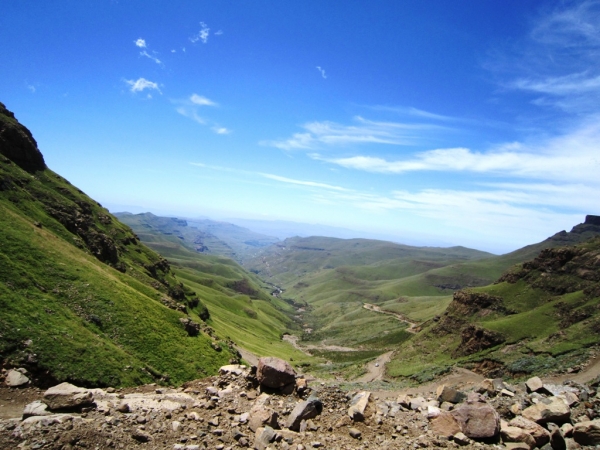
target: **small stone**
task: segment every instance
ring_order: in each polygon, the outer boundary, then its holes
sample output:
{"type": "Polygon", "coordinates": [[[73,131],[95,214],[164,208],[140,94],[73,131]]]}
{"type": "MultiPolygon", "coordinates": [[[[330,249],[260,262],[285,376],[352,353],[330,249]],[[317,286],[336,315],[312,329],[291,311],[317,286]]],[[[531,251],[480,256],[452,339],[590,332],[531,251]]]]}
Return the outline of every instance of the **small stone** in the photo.
{"type": "Polygon", "coordinates": [[[352,427],[348,430],[350,436],[355,439],[359,439],[362,435],[361,431],[356,428],[352,427]]]}

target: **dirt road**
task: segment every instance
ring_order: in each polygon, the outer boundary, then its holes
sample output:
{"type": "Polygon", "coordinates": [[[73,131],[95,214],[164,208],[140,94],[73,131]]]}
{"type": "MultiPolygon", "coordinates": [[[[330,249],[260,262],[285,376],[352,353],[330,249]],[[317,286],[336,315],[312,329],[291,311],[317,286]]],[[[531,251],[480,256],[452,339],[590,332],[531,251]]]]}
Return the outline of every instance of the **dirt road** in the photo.
{"type": "Polygon", "coordinates": [[[368,373],[355,380],[355,381],[360,382],[370,382],[382,379],[385,372],[385,364],[389,362],[394,351],[390,351],[381,355],[374,360],[368,363],[367,367],[368,373]]]}
{"type": "Polygon", "coordinates": [[[364,303],[363,306],[366,309],[371,311],[390,315],[394,317],[398,320],[402,322],[406,323],[410,326],[405,330],[413,334],[418,332],[419,324],[411,321],[405,316],[401,314],[388,311],[382,310],[379,306],[367,303],[364,303]]]}

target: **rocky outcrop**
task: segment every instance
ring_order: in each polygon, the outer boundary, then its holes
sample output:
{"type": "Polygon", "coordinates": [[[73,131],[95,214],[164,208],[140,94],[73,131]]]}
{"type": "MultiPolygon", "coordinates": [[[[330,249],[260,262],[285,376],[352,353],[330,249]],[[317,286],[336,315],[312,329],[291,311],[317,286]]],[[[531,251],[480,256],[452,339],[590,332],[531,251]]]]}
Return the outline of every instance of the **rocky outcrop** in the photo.
{"type": "Polygon", "coordinates": [[[6,109],[4,104],[0,102],[0,154],[4,156],[23,169],[29,172],[34,172],[46,169],[46,165],[42,154],[38,149],[37,144],[30,131],[18,122],[12,112],[6,109]]]}
{"type": "Polygon", "coordinates": [[[453,356],[464,356],[473,354],[485,349],[494,347],[504,342],[505,338],[499,333],[484,329],[484,328],[473,325],[468,325],[461,330],[461,342],[459,346],[454,352],[453,356]]]}

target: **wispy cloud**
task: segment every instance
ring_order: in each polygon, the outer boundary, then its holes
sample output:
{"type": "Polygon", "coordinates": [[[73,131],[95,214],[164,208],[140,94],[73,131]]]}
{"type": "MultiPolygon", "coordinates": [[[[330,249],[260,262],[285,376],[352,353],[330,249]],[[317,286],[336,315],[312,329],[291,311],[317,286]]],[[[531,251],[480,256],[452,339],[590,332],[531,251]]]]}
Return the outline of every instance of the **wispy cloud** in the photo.
{"type": "Polygon", "coordinates": [[[159,59],[155,56],[150,54],[145,50],[141,52],[140,51],[140,55],[148,58],[155,62],[157,64],[161,65],[162,63],[160,59],[159,59]]]}
{"type": "Polygon", "coordinates": [[[305,132],[292,134],[292,137],[284,140],[262,141],[261,145],[267,145],[286,150],[313,150],[330,146],[343,146],[357,144],[379,144],[402,145],[413,145],[429,138],[425,133],[435,130],[439,131],[447,128],[433,124],[374,121],[366,119],[360,116],[355,116],[353,125],[345,125],[327,121],[323,122],[312,122],[302,125],[305,132]]]}
{"type": "Polygon", "coordinates": [[[219,107],[218,103],[204,96],[194,93],[191,96],[184,100],[176,100],[172,101],[177,105],[175,109],[178,114],[193,120],[197,123],[203,125],[208,125],[214,133],[221,135],[230,134],[232,131],[199,114],[199,109],[206,107],[219,107]]]}
{"type": "Polygon", "coordinates": [[[146,48],[146,42],[144,39],[140,38],[138,38],[138,39],[134,41],[134,43],[137,47],[142,48],[146,48]]]}
{"type": "Polygon", "coordinates": [[[520,71],[511,80],[505,83],[505,87],[541,95],[533,103],[540,106],[552,106],[569,113],[581,114],[600,112],[600,68],[597,63],[600,52],[600,0],[582,0],[580,1],[558,2],[554,9],[538,18],[528,40],[522,43],[523,50],[518,57],[508,58],[501,69],[516,67],[520,71]]]}
{"type": "Polygon", "coordinates": [[[200,28],[199,32],[191,36],[189,39],[192,43],[196,43],[196,42],[200,41],[204,44],[208,43],[208,39],[210,34],[210,28],[204,22],[200,22],[201,30],[200,28]]]}
{"type": "Polygon", "coordinates": [[[316,66],[316,68],[320,73],[323,79],[326,79],[327,78],[324,68],[323,70],[320,66],[316,66]]]}
{"type": "Polygon", "coordinates": [[[323,188],[328,190],[341,191],[349,191],[349,190],[339,186],[329,185],[331,184],[310,181],[306,181],[294,179],[289,178],[277,175],[265,173],[259,173],[262,177],[277,181],[284,183],[317,188],[323,188]]]}
{"type": "Polygon", "coordinates": [[[134,93],[138,92],[142,92],[145,90],[151,90],[149,91],[155,90],[162,94],[162,93],[157,83],[148,80],[144,78],[139,78],[136,80],[124,80],[130,87],[130,91],[134,93]]]}
{"type": "Polygon", "coordinates": [[[217,103],[216,103],[209,99],[203,96],[194,93],[190,96],[190,100],[194,105],[205,106],[217,106],[217,103]]]}
{"type": "Polygon", "coordinates": [[[215,126],[214,125],[211,129],[216,133],[221,135],[230,134],[232,131],[225,127],[215,126]]]}
{"type": "Polygon", "coordinates": [[[598,185],[600,180],[597,174],[600,173],[600,121],[590,121],[590,123],[562,136],[550,139],[535,146],[518,143],[506,144],[485,152],[476,151],[466,148],[458,148],[436,149],[418,153],[406,159],[394,160],[362,155],[343,158],[330,158],[317,154],[308,155],[315,159],[328,162],[347,168],[377,173],[400,174],[419,171],[464,172],[509,177],[516,177],[541,180],[581,181],[598,185]]]}
{"type": "Polygon", "coordinates": [[[32,93],[35,93],[36,92],[36,88],[35,86],[31,84],[27,84],[26,86],[28,90],[32,93]]]}

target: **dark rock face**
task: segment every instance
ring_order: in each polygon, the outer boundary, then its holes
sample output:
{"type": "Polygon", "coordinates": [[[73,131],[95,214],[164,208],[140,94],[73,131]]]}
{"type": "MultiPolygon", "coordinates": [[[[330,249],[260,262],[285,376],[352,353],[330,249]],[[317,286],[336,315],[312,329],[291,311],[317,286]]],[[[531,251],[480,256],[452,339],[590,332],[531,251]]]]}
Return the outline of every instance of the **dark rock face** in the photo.
{"type": "Polygon", "coordinates": [[[461,343],[455,352],[455,356],[463,356],[473,354],[485,349],[493,347],[502,343],[506,339],[498,333],[473,325],[469,325],[462,330],[461,335],[461,343]]]}
{"type": "Polygon", "coordinates": [[[16,120],[13,113],[6,109],[5,105],[0,102],[0,153],[16,164],[20,167],[29,172],[33,172],[46,169],[46,165],[42,154],[37,147],[37,144],[30,131],[16,120]]]}
{"type": "Polygon", "coordinates": [[[587,215],[585,219],[585,220],[584,224],[591,225],[600,226],[600,216],[594,215],[587,215]]]}

